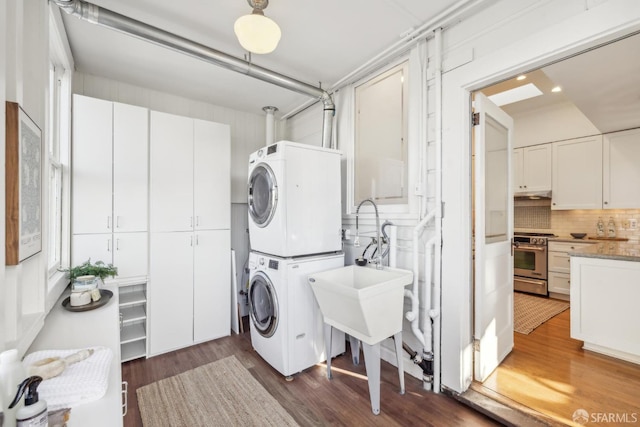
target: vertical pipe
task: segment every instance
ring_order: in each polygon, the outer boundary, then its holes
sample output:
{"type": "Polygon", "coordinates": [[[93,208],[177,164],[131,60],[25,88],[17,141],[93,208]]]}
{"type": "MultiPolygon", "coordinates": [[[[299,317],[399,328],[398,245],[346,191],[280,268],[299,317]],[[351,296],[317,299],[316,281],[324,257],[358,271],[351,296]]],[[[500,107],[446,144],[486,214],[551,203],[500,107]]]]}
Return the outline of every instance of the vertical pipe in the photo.
{"type": "Polygon", "coordinates": [[[442,90],[442,28],[435,29],[435,91],[436,146],[436,219],[435,223],[436,229],[436,244],[438,245],[435,252],[435,263],[436,268],[434,282],[434,295],[435,307],[432,314],[433,321],[434,341],[434,376],[433,391],[439,394],[441,386],[441,353],[440,349],[441,335],[441,320],[440,316],[441,298],[441,254],[443,205],[442,200],[442,99],[443,95],[442,90]]]}
{"type": "Polygon", "coordinates": [[[278,108],[273,106],[266,106],[262,108],[266,115],[266,145],[269,146],[275,142],[275,118],[274,114],[278,111],[278,108]]]}
{"type": "Polygon", "coordinates": [[[389,234],[389,252],[388,257],[389,267],[395,268],[397,265],[397,226],[388,226],[389,234]]]}

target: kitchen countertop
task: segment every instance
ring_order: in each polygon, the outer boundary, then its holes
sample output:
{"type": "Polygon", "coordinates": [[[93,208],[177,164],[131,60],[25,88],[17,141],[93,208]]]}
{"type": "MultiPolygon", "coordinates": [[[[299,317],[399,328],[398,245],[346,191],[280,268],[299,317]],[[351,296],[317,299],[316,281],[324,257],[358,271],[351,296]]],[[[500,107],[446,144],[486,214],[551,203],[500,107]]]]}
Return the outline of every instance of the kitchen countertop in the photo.
{"type": "Polygon", "coordinates": [[[570,236],[559,236],[557,237],[550,237],[549,236],[548,241],[562,242],[569,242],[590,243],[598,243],[598,241],[596,240],[587,240],[586,238],[580,239],[574,238],[570,236]]]}
{"type": "Polygon", "coordinates": [[[568,256],[575,256],[591,258],[598,258],[640,262],[640,251],[637,244],[633,244],[626,242],[595,242],[597,243],[574,251],[568,252],[568,256]]]}

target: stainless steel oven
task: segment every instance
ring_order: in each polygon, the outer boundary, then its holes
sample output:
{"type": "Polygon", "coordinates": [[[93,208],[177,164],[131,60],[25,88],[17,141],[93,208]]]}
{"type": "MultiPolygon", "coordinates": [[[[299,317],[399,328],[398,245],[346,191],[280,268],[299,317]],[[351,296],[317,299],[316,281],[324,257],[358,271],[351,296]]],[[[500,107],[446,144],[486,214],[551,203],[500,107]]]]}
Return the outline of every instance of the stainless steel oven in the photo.
{"type": "Polygon", "coordinates": [[[548,296],[547,275],[547,238],[554,235],[543,235],[535,233],[518,233],[514,235],[514,290],[548,296]]]}

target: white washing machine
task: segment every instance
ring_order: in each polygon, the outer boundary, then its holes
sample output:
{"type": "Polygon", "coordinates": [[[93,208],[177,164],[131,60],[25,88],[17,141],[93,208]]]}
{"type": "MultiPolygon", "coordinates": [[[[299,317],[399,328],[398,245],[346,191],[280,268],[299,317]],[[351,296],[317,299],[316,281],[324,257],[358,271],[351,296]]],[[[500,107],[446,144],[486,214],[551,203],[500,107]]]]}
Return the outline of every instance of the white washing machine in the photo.
{"type": "MultiPolygon", "coordinates": [[[[310,274],[344,266],[344,253],[293,258],[282,258],[255,252],[251,252],[249,257],[250,283],[248,292],[249,302],[251,340],[253,347],[265,361],[285,376],[290,376],[326,360],[324,340],[323,318],[307,278],[310,274]]],[[[345,334],[334,329],[332,336],[332,357],[345,352],[345,334]]]]}
{"type": "Polygon", "coordinates": [[[335,150],[287,141],[280,141],[253,153],[249,157],[248,187],[249,229],[251,250],[283,257],[292,257],[304,255],[341,251],[341,174],[340,165],[341,153],[335,150]]]}

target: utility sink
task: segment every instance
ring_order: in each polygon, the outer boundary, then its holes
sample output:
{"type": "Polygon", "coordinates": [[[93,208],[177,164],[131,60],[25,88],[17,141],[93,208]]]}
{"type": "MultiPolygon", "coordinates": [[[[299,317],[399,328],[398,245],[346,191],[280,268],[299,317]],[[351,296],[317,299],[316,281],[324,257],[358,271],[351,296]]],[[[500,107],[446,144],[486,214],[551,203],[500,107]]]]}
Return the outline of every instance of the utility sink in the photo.
{"type": "Polygon", "coordinates": [[[404,296],[404,287],[412,282],[414,276],[411,271],[386,267],[379,270],[372,267],[364,267],[352,265],[309,275],[308,279],[324,317],[324,322],[368,344],[373,345],[397,333],[402,331],[404,296]]]}

